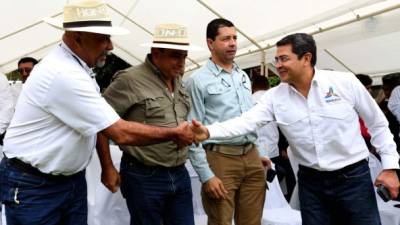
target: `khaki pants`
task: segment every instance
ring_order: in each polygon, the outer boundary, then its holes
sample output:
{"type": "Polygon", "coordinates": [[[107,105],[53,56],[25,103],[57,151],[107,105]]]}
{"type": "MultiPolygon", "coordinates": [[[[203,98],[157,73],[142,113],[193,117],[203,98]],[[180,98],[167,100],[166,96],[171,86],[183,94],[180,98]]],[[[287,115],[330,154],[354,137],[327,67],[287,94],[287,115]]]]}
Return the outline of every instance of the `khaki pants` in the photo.
{"type": "Polygon", "coordinates": [[[231,225],[234,214],[235,225],[260,225],[261,223],[266,188],[265,171],[260,159],[257,149],[254,148],[245,155],[241,156],[233,156],[211,151],[207,151],[207,159],[211,169],[218,178],[221,179],[225,187],[229,191],[227,199],[217,200],[208,197],[204,190],[202,192],[202,197],[204,209],[208,216],[208,225],[231,225]]]}

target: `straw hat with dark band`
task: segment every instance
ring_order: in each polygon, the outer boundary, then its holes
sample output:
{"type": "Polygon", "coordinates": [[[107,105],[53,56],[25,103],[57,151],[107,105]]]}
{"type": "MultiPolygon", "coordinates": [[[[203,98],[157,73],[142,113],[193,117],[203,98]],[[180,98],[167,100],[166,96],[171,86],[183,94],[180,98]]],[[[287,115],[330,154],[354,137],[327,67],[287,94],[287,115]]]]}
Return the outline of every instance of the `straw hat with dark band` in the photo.
{"type": "Polygon", "coordinates": [[[189,44],[188,36],[186,27],[178,24],[160,24],[155,27],[155,31],[153,35],[153,42],[149,43],[141,44],[141,46],[158,48],[175,49],[180,50],[197,51],[202,50],[202,48],[195,46],[189,44]]]}
{"type": "Polygon", "coordinates": [[[104,2],[96,0],[82,0],[69,4],[64,7],[63,14],[63,21],[53,18],[49,18],[49,17],[42,19],[47,23],[59,29],[67,31],[76,31],[97,33],[111,35],[121,35],[128,34],[131,32],[124,28],[120,27],[112,26],[111,19],[107,11],[107,6],[104,2]]]}

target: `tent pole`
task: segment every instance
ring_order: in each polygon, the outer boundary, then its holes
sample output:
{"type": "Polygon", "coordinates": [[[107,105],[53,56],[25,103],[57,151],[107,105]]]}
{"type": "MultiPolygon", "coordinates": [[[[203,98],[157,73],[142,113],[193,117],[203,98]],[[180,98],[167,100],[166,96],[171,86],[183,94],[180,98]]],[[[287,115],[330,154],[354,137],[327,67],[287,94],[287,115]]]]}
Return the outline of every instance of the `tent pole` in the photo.
{"type": "MultiPolygon", "coordinates": [[[[25,30],[33,27],[44,22],[45,21],[40,20],[40,21],[34,23],[22,28],[10,33],[5,35],[1,37],[0,36],[0,41],[16,34],[21,32],[25,30]]],[[[52,16],[50,17],[55,17],[60,15],[63,13],[58,13],[52,16]]]]}
{"type": "Polygon", "coordinates": [[[0,67],[4,67],[3,66],[8,64],[14,61],[18,60],[24,56],[28,56],[34,53],[39,51],[56,44],[60,42],[60,40],[58,40],[56,41],[51,43],[43,46],[39,48],[24,54],[18,57],[14,58],[13,59],[6,62],[0,65],[0,67]]]}
{"type": "Polygon", "coordinates": [[[119,45],[115,43],[112,44],[130,56],[136,60],[142,63],[145,61],[142,60],[138,57],[131,53],[127,50],[123,48],[119,45]]]}
{"type": "MultiPolygon", "coordinates": [[[[363,16],[356,16],[356,18],[334,25],[331,26],[326,28],[320,28],[317,30],[308,34],[313,35],[315,35],[321,33],[347,25],[362,20],[388,12],[395,10],[399,8],[400,8],[400,4],[396,4],[396,5],[371,13],[367,14],[363,16]]],[[[250,50],[244,53],[238,55],[235,57],[240,57],[250,55],[258,52],[262,50],[267,50],[272,48],[275,47],[275,44],[271,45],[269,44],[265,47],[264,47],[260,50],[261,49],[250,50]]],[[[291,32],[286,32],[289,33],[293,33],[291,32]]]]}
{"type": "Polygon", "coordinates": [[[336,61],[344,67],[349,71],[354,74],[356,73],[346,65],[340,60],[332,53],[327,49],[324,49],[325,52],[329,55],[336,61]]]}

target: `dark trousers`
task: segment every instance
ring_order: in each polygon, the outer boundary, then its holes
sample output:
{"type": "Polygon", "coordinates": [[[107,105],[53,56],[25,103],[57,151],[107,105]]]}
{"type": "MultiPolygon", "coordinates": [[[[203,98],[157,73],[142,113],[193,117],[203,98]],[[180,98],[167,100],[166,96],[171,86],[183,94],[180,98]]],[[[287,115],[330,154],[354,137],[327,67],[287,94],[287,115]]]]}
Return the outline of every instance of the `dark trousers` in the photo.
{"type": "Polygon", "coordinates": [[[87,189],[85,176],[85,172],[83,171],[69,177],[64,177],[56,176],[52,179],[51,175],[44,176],[40,176],[38,172],[33,175],[13,165],[8,158],[3,158],[0,167],[0,194],[1,200],[5,206],[5,210],[7,225],[87,225],[87,189]]]}
{"type": "Polygon", "coordinates": [[[377,206],[376,197],[371,179],[367,160],[362,161],[336,171],[323,172],[302,166],[299,166],[298,178],[300,206],[303,225],[380,225],[380,218],[377,206]]]}
{"type": "Polygon", "coordinates": [[[121,190],[122,194],[126,200],[129,212],[131,216],[131,225],[194,225],[191,183],[189,174],[184,165],[170,168],[158,166],[146,166],[133,158],[124,154],[122,158],[120,171],[121,177],[121,190]]]}

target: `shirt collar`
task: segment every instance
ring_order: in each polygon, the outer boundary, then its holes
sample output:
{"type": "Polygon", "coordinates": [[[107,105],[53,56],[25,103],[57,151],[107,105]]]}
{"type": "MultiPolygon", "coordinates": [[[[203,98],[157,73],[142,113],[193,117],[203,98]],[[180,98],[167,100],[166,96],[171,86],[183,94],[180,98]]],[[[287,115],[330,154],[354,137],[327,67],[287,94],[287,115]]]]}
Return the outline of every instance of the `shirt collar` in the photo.
{"type": "MultiPolygon", "coordinates": [[[[221,67],[212,61],[211,58],[209,58],[206,65],[215,76],[219,76],[223,71],[227,73],[228,73],[225,69],[221,67]]],[[[234,62],[232,71],[239,72],[240,69],[238,65],[234,62]]]]}
{"type": "MultiPolygon", "coordinates": [[[[147,54],[145,61],[145,63],[152,72],[152,73],[157,75],[159,77],[160,81],[164,82],[161,77],[162,76],[162,72],[152,63],[151,58],[151,54],[147,54]]],[[[178,77],[174,79],[175,83],[176,85],[178,80],[179,81],[182,78],[178,76],[178,77]]],[[[182,86],[183,88],[183,85],[182,86]]]]}
{"type": "Polygon", "coordinates": [[[63,49],[71,55],[80,65],[88,74],[90,77],[94,78],[96,74],[94,72],[92,68],[91,68],[76,54],[62,41],[60,45],[63,49]]]}
{"type": "Polygon", "coordinates": [[[161,75],[161,71],[152,63],[151,58],[151,54],[147,54],[145,61],[145,63],[151,70],[154,74],[161,75]]]}
{"type": "Polygon", "coordinates": [[[321,81],[321,71],[314,67],[314,75],[312,81],[312,85],[318,85],[321,81]]]}

